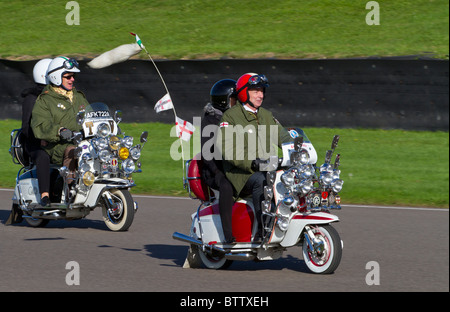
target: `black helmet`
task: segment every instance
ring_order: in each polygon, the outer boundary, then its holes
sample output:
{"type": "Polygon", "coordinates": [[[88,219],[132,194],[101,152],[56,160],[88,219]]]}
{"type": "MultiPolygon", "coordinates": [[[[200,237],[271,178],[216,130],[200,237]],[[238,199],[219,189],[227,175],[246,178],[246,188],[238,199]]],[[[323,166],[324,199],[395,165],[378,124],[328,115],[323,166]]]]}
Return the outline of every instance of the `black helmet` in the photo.
{"type": "Polygon", "coordinates": [[[229,97],[236,97],[235,89],[236,87],[236,81],[231,79],[222,79],[214,84],[210,92],[211,103],[214,108],[224,111],[229,108],[229,97]]]}

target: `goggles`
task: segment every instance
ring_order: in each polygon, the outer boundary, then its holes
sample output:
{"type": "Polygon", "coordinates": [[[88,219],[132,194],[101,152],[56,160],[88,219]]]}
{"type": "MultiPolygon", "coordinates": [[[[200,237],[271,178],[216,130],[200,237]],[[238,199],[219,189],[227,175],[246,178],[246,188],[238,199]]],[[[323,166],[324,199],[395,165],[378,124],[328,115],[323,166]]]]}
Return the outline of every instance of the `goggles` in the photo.
{"type": "Polygon", "coordinates": [[[69,69],[69,70],[75,67],[78,68],[79,68],[79,64],[78,63],[74,58],[69,58],[71,59],[67,59],[63,62],[62,66],[55,68],[47,73],[49,74],[56,71],[60,69],[69,69]]]}
{"type": "Polygon", "coordinates": [[[247,83],[250,85],[264,84],[268,84],[268,79],[264,76],[266,75],[255,75],[251,77],[250,77],[247,83]]]}

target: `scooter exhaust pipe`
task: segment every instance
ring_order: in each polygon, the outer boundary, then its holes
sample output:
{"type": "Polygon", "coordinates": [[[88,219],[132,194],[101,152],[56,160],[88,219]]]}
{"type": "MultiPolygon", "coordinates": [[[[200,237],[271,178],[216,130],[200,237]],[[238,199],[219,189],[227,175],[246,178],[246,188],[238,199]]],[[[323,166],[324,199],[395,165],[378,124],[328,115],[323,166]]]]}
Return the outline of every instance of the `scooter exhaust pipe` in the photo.
{"type": "MultiPolygon", "coordinates": [[[[225,258],[229,260],[250,261],[254,260],[256,256],[250,253],[228,253],[223,249],[219,247],[212,245],[207,245],[206,248],[209,248],[215,251],[225,254],[225,258]]],[[[175,231],[172,235],[173,239],[179,240],[183,242],[196,245],[200,247],[203,247],[204,245],[201,241],[193,238],[184,234],[176,232],[175,231]]]]}
{"type": "Polygon", "coordinates": [[[174,238],[173,239],[182,241],[187,243],[196,245],[202,247],[204,246],[209,249],[225,254],[226,252],[225,250],[219,247],[212,245],[205,245],[199,240],[193,238],[184,234],[176,232],[174,232],[172,236],[174,238]]]}
{"type": "Polygon", "coordinates": [[[225,258],[229,260],[246,261],[251,261],[255,259],[255,255],[254,255],[250,253],[227,253],[226,255],[225,253],[225,258]]]}

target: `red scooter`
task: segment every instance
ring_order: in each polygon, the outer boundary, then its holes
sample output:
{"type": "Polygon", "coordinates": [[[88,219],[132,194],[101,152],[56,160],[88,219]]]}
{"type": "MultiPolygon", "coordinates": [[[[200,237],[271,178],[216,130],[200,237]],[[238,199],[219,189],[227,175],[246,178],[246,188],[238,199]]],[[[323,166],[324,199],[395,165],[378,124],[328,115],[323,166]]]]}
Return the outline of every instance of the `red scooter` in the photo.
{"type": "Polygon", "coordinates": [[[192,222],[189,235],[175,232],[172,238],[191,244],[184,267],[198,267],[202,264],[208,268],[217,269],[227,268],[235,260],[243,261],[256,260],[272,260],[280,258],[287,247],[301,246],[304,261],[311,272],[325,274],[334,272],[340,264],[343,244],[338,233],[330,224],[339,221],[338,217],[330,213],[329,209],[340,209],[340,198],[338,194],[342,188],[343,181],[339,177],[339,153],[336,157],[334,164],[329,163],[340,136],[334,136],[331,148],[326,154],[325,163],[318,168],[314,165],[318,155],[302,129],[288,129],[295,142],[283,145],[283,158],[269,162],[279,164],[267,172],[267,185],[264,190],[265,199],[262,203],[263,241],[254,241],[258,228],[252,199],[240,199],[234,203],[232,214],[232,233],[236,240],[236,244],[225,244],[219,212],[218,200],[220,195],[220,191],[209,189],[200,177],[202,161],[195,159],[186,162],[186,173],[185,184],[192,198],[200,199],[201,203],[196,211],[191,216],[192,222]]]}

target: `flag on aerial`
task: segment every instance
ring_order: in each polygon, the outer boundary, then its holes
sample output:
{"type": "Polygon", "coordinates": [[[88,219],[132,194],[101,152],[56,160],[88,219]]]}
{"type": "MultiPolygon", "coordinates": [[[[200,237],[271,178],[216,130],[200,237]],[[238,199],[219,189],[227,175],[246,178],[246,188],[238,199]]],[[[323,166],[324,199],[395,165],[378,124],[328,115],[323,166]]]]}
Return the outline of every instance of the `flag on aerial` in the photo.
{"type": "Polygon", "coordinates": [[[138,35],[134,33],[130,32],[131,35],[135,36],[136,42],[139,46],[141,49],[145,49],[145,47],[142,42],[138,35]]]}
{"type": "Polygon", "coordinates": [[[182,118],[176,117],[176,132],[178,137],[185,141],[189,141],[192,135],[195,130],[195,127],[190,123],[181,119],[182,118]]]}
{"type": "Polygon", "coordinates": [[[173,103],[172,101],[169,93],[168,93],[160,99],[156,104],[154,108],[157,113],[161,112],[166,110],[173,109],[173,103]]]}

